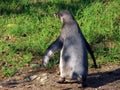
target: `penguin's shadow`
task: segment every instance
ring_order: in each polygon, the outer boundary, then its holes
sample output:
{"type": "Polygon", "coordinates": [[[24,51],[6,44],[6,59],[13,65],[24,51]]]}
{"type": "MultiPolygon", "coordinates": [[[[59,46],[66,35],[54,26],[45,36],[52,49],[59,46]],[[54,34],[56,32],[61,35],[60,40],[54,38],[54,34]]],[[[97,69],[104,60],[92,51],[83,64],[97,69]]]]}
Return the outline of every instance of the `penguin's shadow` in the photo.
{"type": "MultiPolygon", "coordinates": [[[[102,72],[100,72],[88,74],[87,81],[87,87],[89,87],[96,88],[107,84],[112,83],[116,81],[120,80],[120,68],[117,69],[112,71],[102,72]]],[[[78,83],[79,85],[79,82],[77,81],[68,82],[70,81],[66,81],[62,84],[71,84],[78,83]]]]}
{"type": "Polygon", "coordinates": [[[90,87],[96,88],[110,83],[120,80],[120,68],[117,69],[112,71],[103,72],[93,73],[92,73],[88,75],[87,80],[87,86],[90,87]]]}

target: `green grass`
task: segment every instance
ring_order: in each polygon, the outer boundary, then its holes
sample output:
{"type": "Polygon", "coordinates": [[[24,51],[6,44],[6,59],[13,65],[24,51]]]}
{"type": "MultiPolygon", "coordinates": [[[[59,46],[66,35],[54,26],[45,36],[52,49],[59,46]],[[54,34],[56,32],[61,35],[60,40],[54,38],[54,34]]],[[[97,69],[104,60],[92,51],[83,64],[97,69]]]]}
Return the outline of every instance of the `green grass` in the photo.
{"type": "MultiPolygon", "coordinates": [[[[33,62],[33,57],[39,56],[39,58],[38,63],[42,57],[46,49],[50,44],[52,42],[57,38],[60,33],[61,29],[61,24],[59,20],[55,18],[54,18],[53,14],[60,10],[64,9],[68,9],[75,17],[80,26],[83,33],[94,51],[97,61],[98,64],[107,63],[105,62],[116,63],[116,64],[120,63],[120,11],[120,0],[66,0],[46,0],[48,1],[40,0],[42,1],[36,0],[0,0],[0,62],[1,60],[0,69],[1,67],[0,72],[2,75],[9,76],[13,76],[17,71],[18,73],[20,68],[24,68],[25,66],[23,65],[31,63],[32,60],[33,62]]],[[[58,63],[59,61],[59,52],[57,52],[52,58],[50,64],[49,62],[48,68],[52,67],[58,63]]],[[[90,64],[91,66],[92,61],[89,57],[90,64]]]]}

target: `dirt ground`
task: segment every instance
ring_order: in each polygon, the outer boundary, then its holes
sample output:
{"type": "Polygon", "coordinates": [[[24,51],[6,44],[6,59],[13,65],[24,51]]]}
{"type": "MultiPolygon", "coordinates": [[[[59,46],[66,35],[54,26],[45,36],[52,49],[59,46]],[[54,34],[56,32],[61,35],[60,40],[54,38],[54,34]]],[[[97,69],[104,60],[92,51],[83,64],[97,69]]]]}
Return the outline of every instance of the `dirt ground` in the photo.
{"type": "MultiPolygon", "coordinates": [[[[87,82],[88,86],[85,88],[79,88],[78,83],[75,81],[73,81],[67,80],[65,84],[59,84],[55,82],[58,80],[59,76],[57,73],[58,71],[58,69],[46,71],[39,70],[38,72],[31,75],[30,78],[32,78],[31,81],[27,82],[19,83],[16,84],[16,83],[8,85],[1,84],[0,86],[0,90],[17,90],[15,89],[20,90],[120,90],[120,65],[102,65],[101,68],[97,69],[91,68],[89,68],[89,73],[87,78],[87,82]]],[[[12,79],[18,79],[16,78],[22,79],[23,75],[19,75],[19,74],[15,76],[9,79],[9,80],[12,79]]]]}

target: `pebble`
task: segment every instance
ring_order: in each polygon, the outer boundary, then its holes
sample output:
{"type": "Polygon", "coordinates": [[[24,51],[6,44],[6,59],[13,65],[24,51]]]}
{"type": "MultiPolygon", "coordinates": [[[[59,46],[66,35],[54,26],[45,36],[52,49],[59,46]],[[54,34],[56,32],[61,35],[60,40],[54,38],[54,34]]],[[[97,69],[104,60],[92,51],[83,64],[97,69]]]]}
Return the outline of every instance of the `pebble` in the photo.
{"type": "Polygon", "coordinates": [[[36,78],[36,80],[40,80],[42,78],[40,76],[36,78]]]}
{"type": "Polygon", "coordinates": [[[0,88],[2,88],[4,87],[0,85],[0,88]]]}
{"type": "Polygon", "coordinates": [[[29,79],[33,80],[37,78],[39,76],[37,75],[33,75],[29,77],[31,78],[29,79]]]}
{"type": "Polygon", "coordinates": [[[40,66],[40,64],[32,64],[31,63],[30,68],[39,68],[40,66]]]}
{"type": "Polygon", "coordinates": [[[41,84],[45,84],[46,83],[48,79],[48,75],[45,73],[41,75],[43,76],[40,78],[40,80],[41,84]]]}

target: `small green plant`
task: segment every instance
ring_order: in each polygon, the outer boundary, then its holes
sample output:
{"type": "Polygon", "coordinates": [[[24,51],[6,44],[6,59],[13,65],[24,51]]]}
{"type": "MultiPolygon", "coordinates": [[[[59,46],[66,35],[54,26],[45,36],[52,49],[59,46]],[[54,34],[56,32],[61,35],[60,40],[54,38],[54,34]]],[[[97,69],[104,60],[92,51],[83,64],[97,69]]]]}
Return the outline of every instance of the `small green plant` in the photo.
{"type": "Polygon", "coordinates": [[[16,69],[8,67],[9,66],[4,66],[2,69],[4,75],[7,76],[12,76],[18,71],[16,69]]]}

